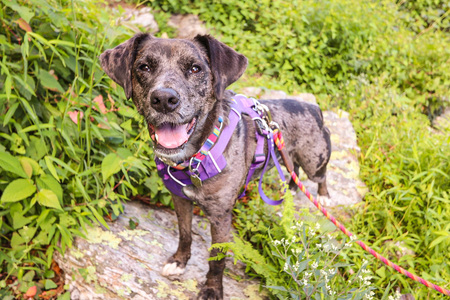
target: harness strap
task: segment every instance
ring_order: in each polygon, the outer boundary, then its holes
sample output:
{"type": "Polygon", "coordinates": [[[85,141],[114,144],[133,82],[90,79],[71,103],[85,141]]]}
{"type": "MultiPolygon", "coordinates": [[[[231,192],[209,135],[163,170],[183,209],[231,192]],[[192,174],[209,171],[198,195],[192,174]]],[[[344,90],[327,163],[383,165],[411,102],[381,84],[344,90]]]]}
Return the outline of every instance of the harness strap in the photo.
{"type": "Polygon", "coordinates": [[[276,167],[280,177],[283,183],[283,194],[286,193],[286,184],[284,184],[286,181],[285,177],[277,158],[274,150],[274,146],[273,133],[271,132],[269,133],[270,137],[268,139],[268,156],[265,163],[263,170],[260,177],[258,188],[259,193],[264,202],[270,205],[278,205],[282,203],[284,199],[284,198],[279,199],[281,200],[273,200],[268,197],[267,196],[264,192],[262,188],[262,181],[270,158],[272,158],[276,167]]]}
{"type": "MultiPolygon", "coordinates": [[[[264,162],[264,167],[260,177],[258,188],[259,193],[264,202],[270,205],[278,205],[282,203],[284,199],[276,200],[270,199],[264,192],[262,188],[262,181],[271,158],[273,160],[283,184],[286,182],[285,177],[274,150],[274,137],[266,122],[262,119],[262,115],[252,108],[259,104],[259,102],[252,98],[248,98],[239,94],[233,98],[239,100],[246,109],[242,110],[249,115],[255,123],[255,127],[257,143],[254,158],[249,170],[244,187],[244,190],[238,198],[242,198],[246,193],[249,181],[250,182],[255,171],[261,167],[264,162]],[[266,139],[268,149],[267,154],[267,158],[265,157],[264,148],[266,139]]],[[[286,193],[286,185],[284,185],[283,193],[286,193]]]]}

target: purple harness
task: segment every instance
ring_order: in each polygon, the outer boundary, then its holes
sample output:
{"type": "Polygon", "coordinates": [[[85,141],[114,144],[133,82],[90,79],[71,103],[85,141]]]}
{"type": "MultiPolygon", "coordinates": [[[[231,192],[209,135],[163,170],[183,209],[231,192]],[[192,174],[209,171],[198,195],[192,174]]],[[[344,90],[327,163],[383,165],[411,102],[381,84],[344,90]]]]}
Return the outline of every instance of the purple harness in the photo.
{"type": "MultiPolygon", "coordinates": [[[[190,166],[182,169],[175,168],[168,165],[155,156],[155,161],[159,175],[163,180],[164,185],[173,193],[183,198],[190,199],[181,191],[184,186],[192,185],[201,186],[202,182],[218,174],[226,167],[227,163],[223,153],[231,138],[237,125],[241,118],[241,114],[248,114],[256,124],[256,135],[257,145],[253,161],[249,169],[243,193],[238,198],[244,197],[248,185],[255,171],[264,164],[264,167],[260,177],[258,189],[262,199],[267,203],[271,205],[279,205],[283,200],[273,200],[267,197],[262,189],[262,179],[266,170],[270,158],[272,158],[283,182],[285,182],[285,178],[274,151],[274,143],[272,131],[269,127],[264,119],[264,113],[262,109],[259,109],[260,104],[257,100],[243,96],[238,94],[233,97],[229,118],[229,123],[218,135],[217,143],[214,144],[208,139],[197,154],[189,160],[178,165],[190,166]],[[267,160],[264,151],[266,138],[268,143],[267,160]]],[[[284,193],[286,189],[284,186],[284,193]]]]}

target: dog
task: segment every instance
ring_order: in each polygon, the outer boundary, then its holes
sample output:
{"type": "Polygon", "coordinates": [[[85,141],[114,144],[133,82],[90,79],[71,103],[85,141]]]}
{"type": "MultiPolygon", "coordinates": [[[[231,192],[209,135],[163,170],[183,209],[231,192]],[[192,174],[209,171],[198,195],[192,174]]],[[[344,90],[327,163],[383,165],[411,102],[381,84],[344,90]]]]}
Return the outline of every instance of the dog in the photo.
{"type": "MultiPolygon", "coordinates": [[[[107,50],[99,56],[101,65],[107,75],[124,89],[126,97],[132,99],[139,113],[145,118],[153,144],[155,156],[170,165],[189,160],[196,154],[208,138],[218,119],[222,116],[224,125],[228,125],[234,93],[226,88],[241,77],[248,64],[246,57],[209,35],[198,35],[191,39],[161,39],[148,34],[141,33],[112,49],[107,50]]],[[[198,184],[182,186],[182,195],[172,194],[179,227],[179,243],[177,251],[169,258],[162,271],[163,275],[169,277],[182,274],[191,255],[191,227],[194,202],[201,208],[211,225],[212,244],[228,242],[232,220],[232,210],[251,167],[256,149],[257,124],[247,115],[242,113],[231,137],[222,154],[226,161],[226,167],[216,175],[198,184]]],[[[284,99],[260,101],[270,109],[273,119],[279,126],[285,141],[285,148],[297,171],[300,166],[310,179],[318,184],[318,195],[327,197],[326,170],[331,152],[330,132],[323,124],[322,112],[317,105],[295,100],[284,99]]],[[[209,260],[209,270],[204,284],[198,294],[198,299],[223,299],[223,286],[222,282],[225,260],[209,260]]],[[[210,256],[215,258],[220,250],[212,249],[210,256]]],[[[253,178],[260,176],[262,167],[255,171],[253,178]]],[[[265,152],[269,151],[265,141],[265,152]]],[[[291,179],[290,188],[295,185],[291,179]]]]}

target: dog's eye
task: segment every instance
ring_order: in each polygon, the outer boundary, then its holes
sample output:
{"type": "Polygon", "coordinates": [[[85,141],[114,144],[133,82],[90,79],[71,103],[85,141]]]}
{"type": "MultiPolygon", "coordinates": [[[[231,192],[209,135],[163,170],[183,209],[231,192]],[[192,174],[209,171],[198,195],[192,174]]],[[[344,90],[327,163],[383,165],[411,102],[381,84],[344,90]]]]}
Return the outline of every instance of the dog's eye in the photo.
{"type": "Polygon", "coordinates": [[[139,66],[139,70],[146,72],[150,72],[151,71],[150,67],[146,64],[143,64],[139,66]]]}
{"type": "Polygon", "coordinates": [[[189,73],[191,74],[198,73],[202,70],[201,69],[199,66],[195,65],[194,65],[190,68],[189,73]]]}

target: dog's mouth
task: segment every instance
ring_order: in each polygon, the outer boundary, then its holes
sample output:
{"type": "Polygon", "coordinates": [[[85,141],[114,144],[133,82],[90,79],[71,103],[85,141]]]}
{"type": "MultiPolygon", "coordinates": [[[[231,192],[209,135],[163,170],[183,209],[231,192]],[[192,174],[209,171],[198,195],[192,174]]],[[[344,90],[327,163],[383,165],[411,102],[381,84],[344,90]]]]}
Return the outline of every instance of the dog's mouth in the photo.
{"type": "Polygon", "coordinates": [[[197,119],[195,116],[191,121],[183,124],[176,124],[167,122],[163,123],[157,127],[149,124],[149,130],[150,136],[155,144],[156,145],[164,148],[171,149],[176,149],[181,147],[186,144],[193,132],[196,124],[197,119]]]}

